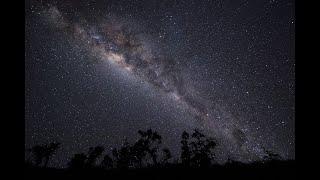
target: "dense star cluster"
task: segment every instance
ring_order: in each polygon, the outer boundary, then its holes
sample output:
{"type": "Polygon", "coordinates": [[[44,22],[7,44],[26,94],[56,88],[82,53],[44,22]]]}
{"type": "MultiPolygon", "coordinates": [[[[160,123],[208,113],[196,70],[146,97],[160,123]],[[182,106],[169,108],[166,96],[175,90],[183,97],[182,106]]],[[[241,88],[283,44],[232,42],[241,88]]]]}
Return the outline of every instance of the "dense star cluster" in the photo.
{"type": "Polygon", "coordinates": [[[294,159],[295,154],[294,143],[294,78],[294,50],[294,3],[290,1],[198,1],[194,0],[164,1],[151,0],[147,1],[107,1],[30,1],[26,3],[25,48],[26,82],[25,98],[26,138],[26,148],[42,142],[58,141],[63,144],[63,152],[58,152],[51,165],[63,167],[72,154],[84,151],[89,147],[101,144],[110,149],[121,145],[124,139],[135,142],[138,129],[145,130],[151,128],[163,135],[164,144],[169,147],[176,157],[180,154],[180,137],[183,130],[199,129],[218,140],[216,151],[218,163],[224,163],[228,158],[245,162],[250,162],[263,159],[266,148],[278,154],[285,159],[294,159]]]}

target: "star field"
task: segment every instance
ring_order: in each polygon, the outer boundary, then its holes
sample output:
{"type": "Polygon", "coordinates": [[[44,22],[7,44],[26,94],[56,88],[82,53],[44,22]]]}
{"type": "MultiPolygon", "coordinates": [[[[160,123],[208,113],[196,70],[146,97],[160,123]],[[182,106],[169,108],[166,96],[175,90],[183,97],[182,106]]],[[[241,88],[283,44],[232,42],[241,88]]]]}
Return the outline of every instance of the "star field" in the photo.
{"type": "Polygon", "coordinates": [[[279,154],[285,159],[294,159],[295,155],[294,129],[295,81],[294,37],[295,33],[294,3],[290,1],[191,1],[114,1],[85,1],[43,2],[31,1],[26,4],[25,44],[26,51],[25,58],[25,121],[26,127],[25,136],[26,148],[39,143],[51,141],[59,141],[64,145],[51,162],[53,166],[63,167],[68,159],[75,153],[86,151],[89,147],[101,144],[108,150],[121,144],[126,137],[130,141],[136,140],[138,130],[151,128],[163,135],[164,145],[169,147],[176,157],[180,152],[180,137],[183,130],[201,129],[207,134],[216,138],[219,144],[217,150],[218,160],[221,164],[228,158],[248,162],[261,159],[264,154],[263,149],[269,149],[279,154]]]}

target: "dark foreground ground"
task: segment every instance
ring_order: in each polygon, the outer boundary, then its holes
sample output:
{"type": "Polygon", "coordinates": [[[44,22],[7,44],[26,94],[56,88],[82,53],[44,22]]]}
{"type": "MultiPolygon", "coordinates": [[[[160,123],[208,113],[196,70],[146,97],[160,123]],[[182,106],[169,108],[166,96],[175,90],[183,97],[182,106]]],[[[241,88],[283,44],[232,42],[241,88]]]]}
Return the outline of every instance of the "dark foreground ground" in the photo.
{"type": "Polygon", "coordinates": [[[296,175],[296,166],[295,161],[273,161],[266,163],[244,164],[229,164],[222,166],[214,166],[210,168],[202,169],[186,168],[175,166],[164,168],[146,168],[131,170],[121,170],[117,169],[109,170],[96,169],[74,170],[63,169],[47,168],[39,168],[26,165],[24,175],[26,179],[101,179],[175,179],[179,180],[188,179],[193,179],[197,180],[204,179],[255,179],[295,179],[296,175]]]}

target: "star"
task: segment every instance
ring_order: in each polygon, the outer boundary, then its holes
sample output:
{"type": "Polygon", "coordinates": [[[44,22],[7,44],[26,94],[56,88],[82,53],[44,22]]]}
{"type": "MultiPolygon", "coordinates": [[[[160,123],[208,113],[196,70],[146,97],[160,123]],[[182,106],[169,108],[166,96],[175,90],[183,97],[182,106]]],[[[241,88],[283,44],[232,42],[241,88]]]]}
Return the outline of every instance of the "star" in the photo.
{"type": "Polygon", "coordinates": [[[180,135],[184,130],[201,129],[208,135],[217,139],[221,153],[217,153],[217,162],[223,164],[229,157],[242,162],[260,161],[263,154],[263,147],[269,148],[287,159],[294,159],[295,149],[294,145],[295,99],[295,84],[294,25],[293,4],[270,1],[267,6],[262,2],[247,1],[243,3],[216,3],[181,0],[178,5],[173,2],[161,3],[154,1],[146,3],[144,1],[134,2],[70,3],[62,2],[43,4],[38,1],[26,2],[25,45],[26,49],[25,72],[25,96],[26,146],[30,147],[40,142],[56,140],[61,141],[67,151],[57,154],[57,160],[52,161],[53,166],[65,167],[70,156],[77,152],[84,152],[93,145],[102,144],[107,147],[119,147],[126,136],[129,142],[136,141],[137,130],[156,129],[175,156],[179,158],[180,148],[180,135]]]}

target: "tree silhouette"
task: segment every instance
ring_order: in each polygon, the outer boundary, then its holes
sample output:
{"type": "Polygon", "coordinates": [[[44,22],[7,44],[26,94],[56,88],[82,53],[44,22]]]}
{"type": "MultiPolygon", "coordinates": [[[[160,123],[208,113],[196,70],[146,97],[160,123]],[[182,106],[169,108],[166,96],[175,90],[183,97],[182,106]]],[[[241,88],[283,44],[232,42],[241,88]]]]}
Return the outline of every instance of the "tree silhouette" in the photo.
{"type": "Polygon", "coordinates": [[[180,157],[183,165],[185,166],[189,166],[190,164],[191,154],[188,142],[189,140],[189,135],[185,130],[182,134],[181,139],[182,137],[181,144],[182,144],[181,149],[181,155],[180,157]]]}
{"type": "MultiPolygon", "coordinates": [[[[161,136],[156,132],[150,129],[146,131],[143,131],[139,130],[138,133],[140,136],[139,140],[138,140],[132,145],[130,145],[126,140],[125,142],[120,149],[114,149],[112,152],[114,159],[115,157],[116,167],[121,168],[136,168],[143,167],[144,161],[144,160],[148,160],[149,156],[154,166],[158,165],[158,150],[161,143],[161,136]]],[[[168,157],[166,157],[168,160],[169,156],[169,151],[166,151],[168,157]]]]}
{"type": "Polygon", "coordinates": [[[51,143],[47,146],[46,146],[44,155],[45,159],[44,167],[48,167],[47,166],[49,160],[52,156],[53,155],[54,155],[57,149],[59,149],[61,144],[59,143],[55,143],[53,142],[51,143]]]}
{"type": "Polygon", "coordinates": [[[55,153],[58,148],[59,150],[60,144],[61,143],[57,143],[51,142],[53,143],[41,145],[37,145],[31,148],[30,150],[33,155],[35,160],[35,164],[36,166],[40,166],[43,162],[43,167],[47,167],[47,165],[50,159],[55,153]]]}
{"type": "MultiPolygon", "coordinates": [[[[34,164],[30,162],[28,155],[25,166],[31,173],[36,172],[45,173],[50,172],[57,173],[70,172],[70,175],[77,175],[79,172],[81,175],[89,175],[91,179],[96,174],[101,174],[108,175],[120,173],[124,171],[113,171],[113,167],[121,170],[126,169],[130,169],[129,172],[145,172],[141,171],[131,170],[136,168],[153,168],[157,169],[168,168],[172,168],[179,171],[181,166],[186,167],[185,172],[193,172],[194,168],[209,168],[213,169],[219,167],[218,165],[212,166],[215,159],[214,149],[217,145],[215,139],[206,136],[196,128],[190,136],[185,130],[181,136],[181,154],[180,161],[178,157],[172,159],[171,151],[167,148],[161,148],[161,152],[159,152],[162,139],[160,135],[155,131],[150,129],[146,131],[138,131],[140,137],[135,143],[131,144],[126,140],[120,148],[112,150],[112,156],[106,155],[108,154],[103,155],[104,150],[105,150],[103,146],[90,147],[87,152],[75,154],[68,163],[68,168],[66,171],[62,171],[52,168],[45,169],[47,166],[48,162],[52,156],[60,146],[60,143],[53,143],[41,145],[37,145],[26,151],[27,154],[29,151],[33,158],[34,164]],[[100,156],[104,157],[99,165],[98,160],[100,156]],[[36,168],[33,166],[39,166],[36,168]]],[[[262,162],[254,162],[250,164],[246,164],[240,161],[234,161],[229,157],[226,164],[220,167],[227,167],[228,169],[243,168],[256,166],[264,168],[270,165],[281,166],[293,164],[290,162],[283,162],[280,155],[268,150],[263,149],[266,154],[262,162]],[[266,162],[267,166],[263,164],[261,164],[266,162]]],[[[157,171],[161,173],[165,171],[157,171]]],[[[188,173],[184,174],[188,177],[188,173]]],[[[197,173],[198,169],[194,170],[197,173]]]]}
{"type": "Polygon", "coordinates": [[[41,164],[44,157],[44,146],[40,145],[35,145],[37,146],[33,146],[30,150],[32,153],[34,157],[35,165],[38,166],[41,164]]]}
{"type": "Polygon", "coordinates": [[[32,148],[29,148],[25,150],[25,159],[26,157],[25,164],[28,166],[32,166],[33,165],[32,160],[33,155],[32,152],[32,148]]]}
{"type": "Polygon", "coordinates": [[[76,153],[68,164],[70,169],[77,169],[88,168],[92,168],[96,167],[96,161],[102,154],[104,150],[104,147],[100,146],[95,146],[97,147],[90,147],[88,153],[86,154],[83,153],[77,154],[76,153]]]}
{"type": "Polygon", "coordinates": [[[142,145],[142,148],[140,147],[144,155],[146,153],[151,157],[153,164],[154,165],[158,165],[157,156],[159,155],[157,155],[159,147],[159,146],[162,142],[162,138],[157,132],[150,129],[146,131],[143,131],[139,130],[138,132],[140,136],[140,140],[137,142],[142,145]]]}
{"type": "Polygon", "coordinates": [[[112,158],[108,155],[105,155],[104,158],[101,163],[101,167],[105,169],[109,169],[113,168],[113,162],[112,158]]]}
{"type": "Polygon", "coordinates": [[[129,143],[125,140],[124,144],[122,146],[119,150],[115,148],[115,149],[112,150],[112,154],[115,159],[116,163],[116,167],[122,169],[126,169],[130,167],[132,167],[132,157],[131,148],[132,148],[129,143]]]}
{"type": "Polygon", "coordinates": [[[264,161],[279,160],[283,159],[282,158],[279,154],[272,152],[274,151],[267,150],[263,148],[266,155],[263,157],[264,161]]]}
{"type": "Polygon", "coordinates": [[[85,163],[86,165],[87,156],[83,153],[79,153],[81,154],[75,154],[72,158],[70,162],[68,164],[69,168],[72,169],[81,169],[85,168],[85,163]]]}
{"type": "Polygon", "coordinates": [[[89,147],[89,151],[87,157],[86,166],[90,168],[95,166],[95,161],[96,163],[97,158],[101,156],[104,150],[104,147],[100,146],[96,146],[95,148],[91,147],[90,149],[89,147]]]}
{"type": "Polygon", "coordinates": [[[167,165],[168,164],[168,160],[172,158],[172,156],[170,150],[168,148],[164,148],[163,151],[164,154],[162,162],[163,165],[167,165]]]}
{"type": "Polygon", "coordinates": [[[147,154],[146,149],[147,149],[147,145],[144,140],[139,139],[136,143],[135,142],[132,148],[133,158],[133,159],[135,163],[135,167],[142,167],[143,165],[143,160],[147,154]]]}
{"type": "Polygon", "coordinates": [[[190,143],[192,155],[191,160],[192,166],[197,167],[206,167],[210,166],[211,162],[214,158],[213,148],[214,149],[216,145],[216,144],[215,140],[212,138],[206,138],[204,134],[202,134],[199,130],[195,129],[193,135],[192,133],[193,142],[190,143]]]}
{"type": "Polygon", "coordinates": [[[216,141],[212,138],[208,138],[198,130],[196,129],[195,129],[191,136],[191,140],[188,133],[184,131],[182,134],[181,138],[182,138],[181,142],[182,146],[181,148],[182,152],[181,153],[181,157],[182,165],[186,166],[199,167],[206,167],[210,166],[212,161],[214,160],[214,156],[213,149],[214,149],[216,145],[216,141]]]}

